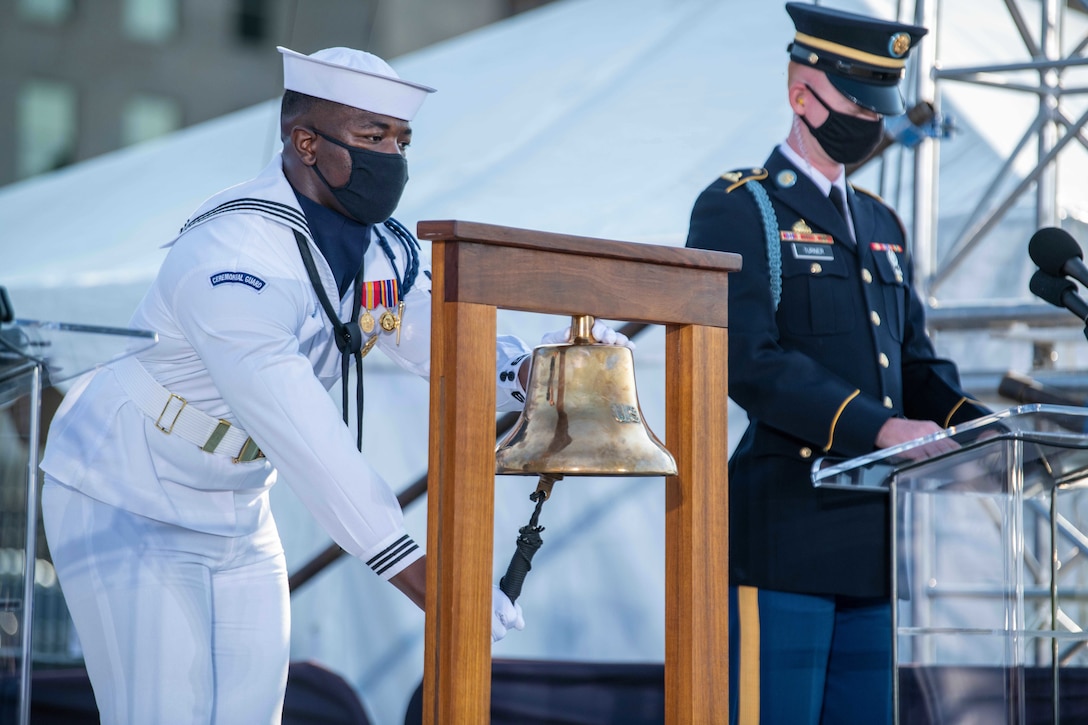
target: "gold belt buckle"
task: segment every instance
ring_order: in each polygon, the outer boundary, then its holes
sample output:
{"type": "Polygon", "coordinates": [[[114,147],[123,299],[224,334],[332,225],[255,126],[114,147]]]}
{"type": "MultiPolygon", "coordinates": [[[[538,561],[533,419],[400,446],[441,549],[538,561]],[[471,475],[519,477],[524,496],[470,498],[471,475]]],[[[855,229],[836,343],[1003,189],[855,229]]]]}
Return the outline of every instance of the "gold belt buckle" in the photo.
{"type": "Polygon", "coordinates": [[[155,426],[167,434],[171,434],[174,426],[181,414],[187,404],[187,400],[175,394],[171,393],[163,408],[155,422],[155,426]],[[167,428],[162,423],[163,416],[165,415],[173,399],[176,399],[181,402],[181,406],[175,414],[170,422],[167,428]]]}
{"type": "Polygon", "coordinates": [[[263,458],[264,455],[252,438],[247,438],[243,444],[237,456],[232,458],[233,463],[238,463],[249,462],[259,458],[263,458]]]}

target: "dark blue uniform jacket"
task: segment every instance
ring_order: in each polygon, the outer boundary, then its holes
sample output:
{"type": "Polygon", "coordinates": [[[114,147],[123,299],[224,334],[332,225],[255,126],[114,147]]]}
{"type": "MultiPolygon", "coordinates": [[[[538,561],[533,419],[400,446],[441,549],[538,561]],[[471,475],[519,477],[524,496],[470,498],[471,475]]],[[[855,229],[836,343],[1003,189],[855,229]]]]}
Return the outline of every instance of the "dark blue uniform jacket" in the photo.
{"type": "Polygon", "coordinates": [[[742,254],[742,271],[729,275],[729,394],[749,415],[750,424],[730,460],[730,583],[785,591],[884,597],[890,593],[889,502],[883,493],[817,489],[811,485],[811,465],[818,456],[852,457],[873,451],[878,429],[892,416],[933,420],[944,428],[988,413],[961,389],[955,364],[937,357],[924,328],[924,307],[912,287],[912,272],[902,225],[893,211],[878,198],[851,188],[848,201],[857,235],[856,245],[842,217],[814,183],[776,150],[763,168],[726,173],[701,193],[692,212],[687,246],[742,254]],[[761,184],[777,218],[772,236],[781,258],[781,298],[776,311],[763,217],[748,184],[761,184]]]}

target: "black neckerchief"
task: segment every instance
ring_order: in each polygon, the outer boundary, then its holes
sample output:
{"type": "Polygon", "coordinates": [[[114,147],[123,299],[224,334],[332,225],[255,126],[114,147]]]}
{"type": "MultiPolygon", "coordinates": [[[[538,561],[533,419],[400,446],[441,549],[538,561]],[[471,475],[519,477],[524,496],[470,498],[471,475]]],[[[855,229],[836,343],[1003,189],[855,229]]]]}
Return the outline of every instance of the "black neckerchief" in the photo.
{"type": "Polygon", "coordinates": [[[297,230],[293,230],[300,253],[312,285],[324,310],[334,329],[334,340],[341,356],[342,396],[343,420],[348,425],[348,387],[349,359],[354,356],[356,364],[357,446],[361,452],[362,446],[363,391],[362,368],[362,331],[354,321],[359,318],[361,303],[360,287],[363,279],[363,267],[360,265],[353,287],[353,306],[351,319],[348,324],[340,320],[336,309],[331,303],[321,282],[307,239],[297,230]]]}
{"type": "MultiPolygon", "coordinates": [[[[341,297],[345,293],[351,268],[357,269],[354,276],[352,317],[347,324],[340,320],[323,287],[307,240],[299,231],[294,230],[301,257],[312,285],[326,315],[334,329],[334,340],[341,355],[342,405],[344,422],[348,426],[348,388],[349,358],[354,356],[356,364],[357,447],[362,450],[362,427],[364,400],[362,365],[362,331],[355,322],[360,318],[365,253],[369,245],[370,226],[361,224],[315,202],[294,191],[314,237],[314,243],[330,265],[341,297]],[[360,235],[363,239],[362,245],[355,242],[360,235]]],[[[375,229],[375,236],[398,281],[401,299],[406,296],[414,284],[419,268],[419,244],[410,232],[393,218],[382,224],[399,242],[405,253],[405,269],[403,277],[399,273],[394,252],[385,236],[375,229]]]]}

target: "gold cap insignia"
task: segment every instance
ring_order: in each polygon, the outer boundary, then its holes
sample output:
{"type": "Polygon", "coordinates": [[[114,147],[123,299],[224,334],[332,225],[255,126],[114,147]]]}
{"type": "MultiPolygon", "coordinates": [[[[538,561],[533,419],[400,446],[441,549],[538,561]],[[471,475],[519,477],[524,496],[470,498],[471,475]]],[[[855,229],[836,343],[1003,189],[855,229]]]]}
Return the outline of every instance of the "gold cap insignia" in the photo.
{"type": "Polygon", "coordinates": [[[792,227],[792,231],[796,233],[810,233],[813,231],[811,229],[803,219],[799,219],[792,227]]]}
{"type": "Polygon", "coordinates": [[[911,40],[909,34],[901,32],[891,36],[889,43],[889,50],[892,56],[898,58],[902,57],[909,51],[911,44],[911,40]]]}
{"type": "Polygon", "coordinates": [[[742,175],[738,170],[733,172],[729,172],[722,174],[721,178],[732,183],[740,180],[742,175]]]}

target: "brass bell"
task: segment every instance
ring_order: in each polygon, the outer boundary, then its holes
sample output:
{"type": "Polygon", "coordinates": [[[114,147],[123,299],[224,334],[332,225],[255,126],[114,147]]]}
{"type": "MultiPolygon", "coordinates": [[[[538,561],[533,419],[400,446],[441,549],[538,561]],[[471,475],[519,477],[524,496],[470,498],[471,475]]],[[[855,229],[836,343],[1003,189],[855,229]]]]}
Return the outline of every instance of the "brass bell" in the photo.
{"type": "Polygon", "coordinates": [[[677,475],[677,466],[672,456],[645,424],[636,394],[632,351],[624,346],[599,344],[592,337],[593,316],[577,315],[572,318],[570,338],[567,343],[537,346],[534,350],[525,406],[517,422],[496,448],[496,474],[551,474],[601,476],[632,476],[677,475]]]}

